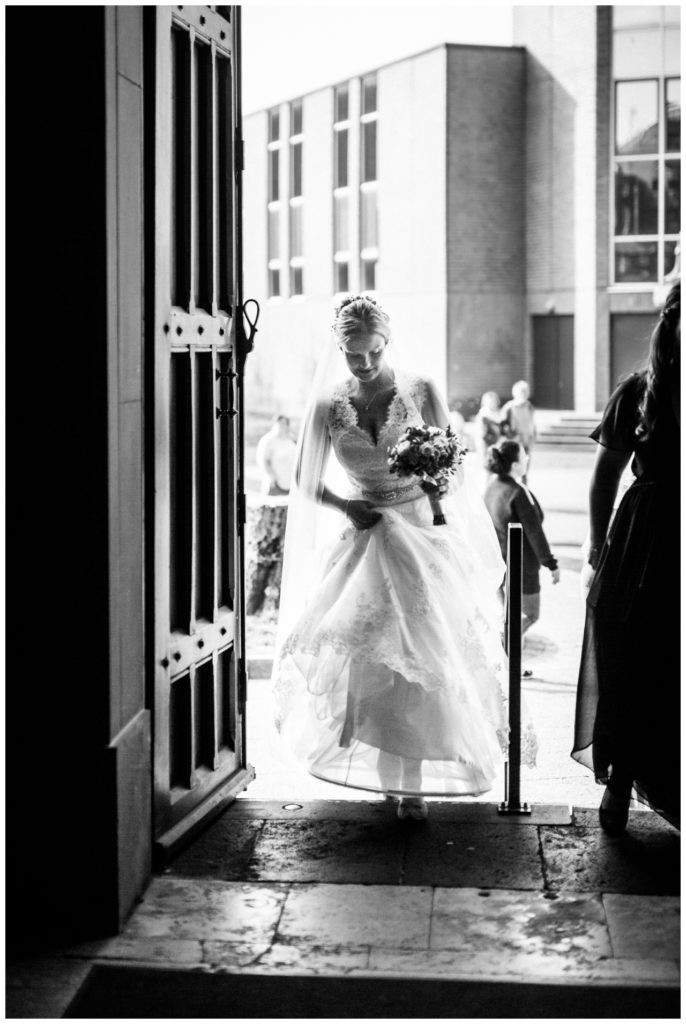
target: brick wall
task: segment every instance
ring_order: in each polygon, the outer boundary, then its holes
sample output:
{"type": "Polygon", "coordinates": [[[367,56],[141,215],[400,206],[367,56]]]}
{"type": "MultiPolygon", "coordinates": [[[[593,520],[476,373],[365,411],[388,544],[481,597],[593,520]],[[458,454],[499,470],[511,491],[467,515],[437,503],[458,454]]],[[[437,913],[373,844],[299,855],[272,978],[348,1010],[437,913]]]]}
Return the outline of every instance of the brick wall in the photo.
{"type": "Polygon", "coordinates": [[[512,382],[525,372],[524,332],[525,244],[524,204],[524,53],[517,48],[450,46],[447,51],[447,266],[448,395],[451,400],[472,401],[491,388],[508,397],[512,382]]]}

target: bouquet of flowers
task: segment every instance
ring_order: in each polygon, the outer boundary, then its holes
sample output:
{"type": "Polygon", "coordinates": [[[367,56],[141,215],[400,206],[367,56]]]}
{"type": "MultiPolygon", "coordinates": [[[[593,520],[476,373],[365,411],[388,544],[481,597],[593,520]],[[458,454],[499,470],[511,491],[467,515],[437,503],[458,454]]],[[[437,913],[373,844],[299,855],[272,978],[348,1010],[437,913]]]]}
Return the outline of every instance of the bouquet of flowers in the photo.
{"type": "Polygon", "coordinates": [[[448,425],[446,429],[430,426],[410,426],[405,431],[396,445],[388,449],[388,463],[390,472],[401,477],[414,475],[420,477],[420,485],[427,494],[434,514],[434,525],[444,525],[446,521],[440,503],[440,496],[446,492],[450,477],[463,460],[466,450],[461,444],[457,434],[448,425]]]}

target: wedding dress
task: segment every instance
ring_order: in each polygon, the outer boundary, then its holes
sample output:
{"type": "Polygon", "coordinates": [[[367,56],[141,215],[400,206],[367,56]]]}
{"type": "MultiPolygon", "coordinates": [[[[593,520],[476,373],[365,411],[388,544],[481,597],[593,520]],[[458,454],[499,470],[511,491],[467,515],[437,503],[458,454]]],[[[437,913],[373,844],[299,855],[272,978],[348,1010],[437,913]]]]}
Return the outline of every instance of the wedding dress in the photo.
{"type": "MultiPolygon", "coordinates": [[[[371,500],[382,519],[371,528],[360,530],[336,511],[326,510],[335,533],[327,542],[318,543],[312,534],[303,533],[299,547],[293,535],[285,539],[290,575],[300,583],[300,607],[290,607],[287,589],[282,593],[282,616],[287,628],[280,629],[273,676],[277,726],[284,740],[317,778],[355,788],[415,795],[476,795],[489,791],[500,778],[507,745],[506,662],[500,636],[500,613],[497,594],[505,569],[493,525],[480,497],[465,484],[463,466],[457,468],[449,494],[442,499],[447,525],[434,526],[430,504],[417,479],[390,475],[386,453],[408,426],[422,424],[430,407],[435,422],[448,424],[448,410],[432,383],[421,378],[396,376],[395,392],[376,442],[359,424],[349,379],[339,384],[306,423],[299,464],[304,472],[308,433],[326,437],[319,472],[331,450],[346,478],[348,497],[371,500]],[[307,575],[307,559],[315,568],[307,575]]],[[[535,735],[529,721],[523,726],[523,761],[535,764],[535,735]]]]}

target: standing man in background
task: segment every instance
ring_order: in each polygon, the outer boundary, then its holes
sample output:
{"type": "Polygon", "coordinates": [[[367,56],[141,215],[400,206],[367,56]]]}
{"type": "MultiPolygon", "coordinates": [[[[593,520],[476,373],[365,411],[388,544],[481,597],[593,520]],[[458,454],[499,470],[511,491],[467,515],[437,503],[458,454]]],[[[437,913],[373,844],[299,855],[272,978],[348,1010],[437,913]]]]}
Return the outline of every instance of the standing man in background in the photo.
{"type": "Polygon", "coordinates": [[[269,430],[258,442],[256,450],[256,462],[262,474],[261,493],[269,495],[285,495],[289,493],[295,455],[296,445],[290,431],[290,420],[284,415],[276,415],[269,430]]]}
{"type": "MultiPolygon", "coordinates": [[[[530,468],[533,445],[536,439],[535,414],[535,409],[529,398],[529,386],[526,380],[519,380],[512,387],[512,399],[503,406],[501,413],[501,420],[503,432],[506,437],[519,442],[524,449],[528,457],[527,475],[530,468]]],[[[526,485],[527,479],[526,473],[522,478],[522,482],[526,485]]]]}

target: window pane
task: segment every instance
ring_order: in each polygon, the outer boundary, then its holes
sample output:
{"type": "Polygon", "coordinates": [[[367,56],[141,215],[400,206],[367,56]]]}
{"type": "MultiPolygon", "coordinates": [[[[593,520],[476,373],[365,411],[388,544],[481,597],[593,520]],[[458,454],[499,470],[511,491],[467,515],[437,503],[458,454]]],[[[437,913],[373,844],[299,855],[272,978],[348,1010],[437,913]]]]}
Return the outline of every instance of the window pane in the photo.
{"type": "Polygon", "coordinates": [[[681,72],[681,55],[680,51],[681,37],[680,29],[676,28],[667,28],[664,33],[664,55],[662,73],[666,76],[679,76],[681,72]]]}
{"type": "Polygon", "coordinates": [[[291,170],[290,193],[291,197],[302,196],[302,142],[291,144],[291,170]]]}
{"type": "Polygon", "coordinates": [[[376,85],[376,75],[370,75],[362,79],[362,113],[368,113],[375,112],[377,108],[376,85]]]}
{"type": "Polygon", "coordinates": [[[664,74],[663,59],[663,35],[661,29],[646,29],[648,30],[624,31],[615,33],[613,37],[613,74],[616,79],[641,79],[664,74]]]}
{"type": "Polygon", "coordinates": [[[278,259],[280,254],[279,251],[280,246],[279,229],[280,210],[268,210],[268,259],[278,259]]]}
{"type": "Polygon", "coordinates": [[[661,14],[659,6],[641,6],[617,5],[612,8],[613,18],[613,27],[617,27],[660,24],[660,16],[661,14]]]}
{"type": "Polygon", "coordinates": [[[303,271],[302,267],[290,267],[291,275],[291,295],[303,295],[303,271]]]}
{"type": "Polygon", "coordinates": [[[290,207],[289,253],[291,257],[298,257],[303,255],[302,236],[302,224],[303,218],[302,214],[303,208],[301,205],[294,205],[290,207]]]}
{"type": "Polygon", "coordinates": [[[334,118],[336,122],[347,120],[349,115],[349,89],[347,84],[339,86],[335,88],[335,109],[334,118]]]}
{"type": "Polygon", "coordinates": [[[616,166],[615,181],[615,235],[625,235],[656,234],[658,229],[657,218],[658,166],[656,161],[619,162],[616,166]]]}
{"type": "Polygon", "coordinates": [[[676,4],[671,4],[663,6],[664,18],[666,24],[675,24],[680,25],[681,21],[680,13],[680,6],[676,4]]]}
{"type": "Polygon", "coordinates": [[[680,230],[680,160],[667,160],[665,164],[665,234],[677,234],[680,230]]]}
{"type": "Polygon", "coordinates": [[[677,243],[676,241],[668,241],[664,243],[664,272],[667,277],[675,268],[677,243]]]}
{"type": "Polygon", "coordinates": [[[343,187],[348,185],[348,130],[345,129],[334,133],[335,164],[335,187],[343,187]]]}
{"type": "Polygon", "coordinates": [[[269,272],[269,297],[280,296],[280,273],[278,269],[271,269],[269,272]]]}
{"type": "Polygon", "coordinates": [[[349,209],[347,196],[336,196],[334,199],[334,252],[347,251],[349,247],[349,239],[348,226],[349,218],[348,211],[349,209]]]}
{"type": "Polygon", "coordinates": [[[292,102],[291,107],[291,122],[290,135],[296,135],[302,133],[302,100],[292,102]]]}
{"type": "Polygon", "coordinates": [[[633,243],[618,242],[615,246],[615,279],[617,283],[642,282],[655,282],[657,278],[657,242],[633,243]]]}
{"type": "Polygon", "coordinates": [[[347,262],[334,263],[334,288],[335,292],[349,292],[349,267],[347,262]]]}
{"type": "Polygon", "coordinates": [[[279,109],[276,108],[269,111],[269,127],[268,142],[277,141],[280,136],[280,128],[279,109]]]}
{"type": "Polygon", "coordinates": [[[361,231],[360,246],[362,249],[377,246],[378,242],[377,237],[377,197],[375,191],[361,192],[361,231]]]}
{"type": "Polygon", "coordinates": [[[666,151],[680,151],[680,79],[668,79],[665,84],[666,92],[666,151]]]}
{"type": "Polygon", "coordinates": [[[616,153],[621,154],[633,154],[654,153],[658,151],[657,123],[658,117],[658,89],[657,82],[652,80],[639,82],[618,82],[616,86],[616,153]]]}
{"type": "Polygon", "coordinates": [[[362,124],[362,182],[376,181],[376,120],[362,124]]]}
{"type": "Polygon", "coordinates": [[[279,199],[279,150],[271,150],[269,153],[269,187],[268,191],[269,197],[269,201],[274,201],[279,199]]]}
{"type": "Polygon", "coordinates": [[[375,290],[376,284],[376,261],[368,260],[364,260],[361,265],[362,287],[362,291],[371,291],[375,290]]]}

